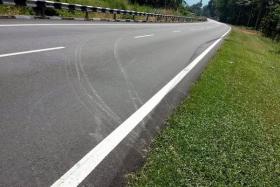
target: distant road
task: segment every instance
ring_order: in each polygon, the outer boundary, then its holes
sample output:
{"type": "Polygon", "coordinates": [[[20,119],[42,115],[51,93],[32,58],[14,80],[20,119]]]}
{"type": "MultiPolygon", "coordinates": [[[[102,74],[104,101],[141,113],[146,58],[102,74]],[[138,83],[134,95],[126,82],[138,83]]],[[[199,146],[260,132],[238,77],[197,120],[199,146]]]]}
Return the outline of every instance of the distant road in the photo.
{"type": "MultiPolygon", "coordinates": [[[[81,159],[142,106],[193,60],[229,30],[228,26],[212,21],[204,23],[169,24],[95,23],[74,21],[21,20],[0,20],[0,186],[50,186],[58,180],[81,159]]],[[[151,114],[143,121],[115,148],[111,146],[101,147],[99,151],[108,151],[111,147],[113,151],[104,159],[99,156],[101,163],[95,159],[84,162],[84,167],[96,161],[96,166],[89,168],[90,174],[87,178],[78,172],[77,180],[82,180],[81,186],[113,186],[122,184],[121,176],[129,170],[133,170],[140,161],[150,140],[158,130],[163,121],[164,108],[174,108],[172,100],[175,95],[155,114],[151,114]]],[[[198,75],[201,71],[196,71],[191,76],[198,75]]],[[[182,90],[176,94],[182,94],[186,90],[182,90]]],[[[81,165],[76,165],[76,171],[81,165]]]]}

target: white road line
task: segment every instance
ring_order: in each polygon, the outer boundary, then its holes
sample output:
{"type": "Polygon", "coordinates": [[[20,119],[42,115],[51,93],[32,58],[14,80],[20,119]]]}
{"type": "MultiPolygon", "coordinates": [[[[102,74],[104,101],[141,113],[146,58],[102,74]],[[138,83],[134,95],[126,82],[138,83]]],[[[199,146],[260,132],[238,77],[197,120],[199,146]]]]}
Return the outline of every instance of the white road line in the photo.
{"type": "Polygon", "coordinates": [[[118,26],[131,25],[135,26],[133,25],[146,25],[144,24],[128,24],[130,23],[124,24],[72,24],[68,23],[70,24],[4,24],[0,25],[0,27],[26,27],[43,26],[118,26]]]}
{"type": "Polygon", "coordinates": [[[180,83],[185,76],[213,49],[231,30],[230,28],[222,37],[218,39],[187,66],[151,98],[142,106],[111,133],[104,139],[78,162],[59,179],[50,187],[73,187],[77,186],[98,166],[103,160],[123,139],[144,119],[161,101],[174,87],[180,83]]]}
{"type": "Polygon", "coordinates": [[[182,31],[178,30],[175,30],[172,32],[176,33],[180,33],[182,31]]]}
{"type": "Polygon", "coordinates": [[[0,54],[0,58],[5,57],[20,55],[25,54],[36,53],[40,52],[51,51],[56,50],[63,49],[66,47],[56,47],[52,48],[48,48],[44,49],[33,50],[20,52],[10,53],[4,54],[0,54]]]}
{"type": "MultiPolygon", "coordinates": [[[[121,23],[114,24],[110,24],[106,23],[102,24],[98,23],[88,24],[77,24],[79,23],[73,24],[68,23],[64,24],[60,23],[55,24],[39,24],[33,23],[35,24],[0,24],[0,27],[26,27],[43,26],[141,26],[145,25],[154,26],[176,26],[189,25],[193,25],[198,23],[182,23],[178,24],[172,23],[171,24],[165,23],[161,24],[153,23],[154,24],[146,23],[131,23],[119,24],[121,23]]],[[[204,24],[207,22],[201,22],[198,24],[204,24]]]]}
{"type": "Polygon", "coordinates": [[[153,37],[155,35],[153,34],[149,34],[149,35],[135,36],[134,38],[136,39],[148,37],[153,37]]]}

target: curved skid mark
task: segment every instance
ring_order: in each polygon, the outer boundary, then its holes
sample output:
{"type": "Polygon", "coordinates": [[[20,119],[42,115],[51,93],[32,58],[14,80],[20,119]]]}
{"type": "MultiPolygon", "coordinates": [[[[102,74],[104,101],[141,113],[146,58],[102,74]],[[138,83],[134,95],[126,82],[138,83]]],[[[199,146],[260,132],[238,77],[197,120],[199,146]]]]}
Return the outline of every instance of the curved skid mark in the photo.
{"type": "Polygon", "coordinates": [[[127,90],[130,98],[133,103],[135,109],[137,110],[139,106],[138,105],[135,100],[137,100],[138,101],[140,106],[144,103],[143,102],[139,96],[135,88],[135,87],[131,81],[130,81],[128,76],[123,66],[122,65],[118,51],[118,46],[119,42],[123,39],[120,38],[116,40],[114,46],[114,57],[117,64],[120,70],[127,85],[127,90]]]}
{"type": "Polygon", "coordinates": [[[76,56],[75,63],[76,64],[78,69],[81,73],[81,75],[87,86],[88,86],[90,90],[86,89],[85,87],[81,85],[81,87],[86,93],[88,97],[92,100],[93,100],[92,94],[93,95],[97,98],[96,99],[95,104],[97,104],[99,108],[105,112],[115,121],[119,123],[121,123],[121,119],[117,114],[112,111],[110,107],[109,107],[98,93],[94,88],[88,77],[87,73],[85,72],[84,67],[82,63],[81,56],[82,52],[82,48],[85,43],[83,43],[77,47],[75,55],[76,56]]]}
{"type": "MultiPolygon", "coordinates": [[[[130,81],[129,77],[126,72],[121,62],[121,59],[119,55],[118,49],[119,44],[122,39],[123,38],[119,38],[115,41],[114,48],[114,58],[122,74],[127,86],[127,90],[130,98],[133,103],[135,110],[139,110],[137,109],[144,104],[144,103],[137,92],[134,84],[130,81]],[[138,100],[138,104],[137,102],[138,100]]],[[[129,136],[130,141],[133,141],[133,139],[139,137],[139,133],[138,135],[137,132],[133,131],[131,132],[131,136],[129,136]]],[[[147,114],[147,119],[151,119],[150,113],[148,116],[147,114]]],[[[149,134],[150,137],[151,133],[149,131],[145,132],[149,134]]],[[[144,125],[146,123],[143,121],[140,122],[144,125]]],[[[139,152],[138,150],[137,152],[139,152]]]]}
{"type": "MultiPolygon", "coordinates": [[[[92,112],[94,111],[92,110],[91,110],[81,98],[78,93],[77,90],[76,90],[74,85],[70,79],[70,73],[66,65],[65,69],[66,73],[66,77],[68,82],[72,89],[74,94],[75,94],[76,97],[79,101],[85,108],[88,112],[94,116],[96,114],[92,112]]],[[[70,66],[71,66],[70,59],[66,59],[67,64],[70,66]]],[[[77,74],[79,80],[79,74],[77,69],[75,69],[77,74]]]]}
{"type": "MultiPolygon", "coordinates": [[[[135,86],[129,79],[129,77],[126,72],[124,68],[121,63],[120,57],[118,52],[118,48],[119,44],[122,39],[123,38],[120,38],[116,40],[114,46],[114,55],[115,61],[116,61],[119,68],[126,82],[128,88],[128,92],[130,97],[133,102],[134,108],[137,110],[139,107],[135,101],[136,99],[141,107],[144,103],[143,101],[136,90],[135,86]]],[[[147,118],[151,119],[150,113],[147,117],[147,118]]]]}

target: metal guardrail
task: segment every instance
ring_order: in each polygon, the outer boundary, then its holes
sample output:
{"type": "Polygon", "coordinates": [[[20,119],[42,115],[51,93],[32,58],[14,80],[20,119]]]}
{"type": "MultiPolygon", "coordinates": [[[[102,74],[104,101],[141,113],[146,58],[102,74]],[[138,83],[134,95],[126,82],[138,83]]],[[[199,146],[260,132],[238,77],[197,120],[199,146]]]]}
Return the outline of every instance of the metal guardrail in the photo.
{"type": "Polygon", "coordinates": [[[201,21],[205,21],[205,18],[197,18],[180,16],[168,15],[159,14],[143,12],[138,12],[130,10],[113,9],[109,8],[99,7],[90,6],[77,4],[72,4],[60,2],[56,2],[44,0],[0,0],[0,4],[9,5],[23,6],[28,7],[35,8],[39,11],[37,12],[41,18],[45,18],[46,16],[45,10],[48,8],[60,10],[76,11],[80,11],[85,13],[85,19],[88,20],[89,18],[89,13],[93,12],[98,13],[106,13],[111,14],[113,15],[113,19],[116,20],[117,19],[117,15],[128,15],[133,16],[133,20],[135,20],[135,16],[145,16],[146,18],[145,22],[149,21],[149,17],[154,17],[155,22],[156,21],[175,22],[184,22],[201,21]]]}

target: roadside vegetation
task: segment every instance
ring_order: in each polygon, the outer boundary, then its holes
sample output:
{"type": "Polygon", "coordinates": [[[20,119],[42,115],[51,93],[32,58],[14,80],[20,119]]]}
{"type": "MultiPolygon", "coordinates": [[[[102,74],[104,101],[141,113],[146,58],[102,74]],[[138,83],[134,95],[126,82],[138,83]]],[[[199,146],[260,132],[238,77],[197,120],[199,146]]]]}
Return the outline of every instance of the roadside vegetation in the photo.
{"type": "Polygon", "coordinates": [[[232,32],[202,75],[200,80],[195,84],[188,98],[178,108],[167,122],[166,127],[158,137],[153,141],[145,164],[139,171],[128,175],[128,186],[246,186],[280,186],[280,56],[280,44],[261,36],[258,32],[241,28],[234,28],[232,32]]]}
{"type": "MultiPolygon", "coordinates": [[[[128,10],[132,10],[142,12],[146,12],[163,14],[176,15],[182,15],[186,16],[190,15],[188,8],[184,1],[165,0],[157,1],[157,3],[152,1],[130,0],[53,0],[56,1],[77,4],[105,7],[120,9],[128,10]]],[[[30,8],[20,7],[0,5],[0,15],[5,15],[9,16],[18,15],[33,15],[36,13],[30,8]]],[[[46,12],[47,15],[52,16],[75,17],[84,17],[84,13],[78,11],[72,12],[67,11],[63,10],[56,10],[48,9],[46,12]]],[[[105,18],[112,17],[111,15],[105,14],[91,13],[89,17],[94,17],[105,18]]],[[[120,16],[126,18],[124,17],[130,18],[129,16],[120,16]]]]}
{"type": "Polygon", "coordinates": [[[280,41],[280,0],[210,0],[208,5],[203,8],[202,14],[208,17],[211,17],[226,23],[245,26],[259,30],[264,33],[264,35],[272,38],[276,40],[280,41]]]}

